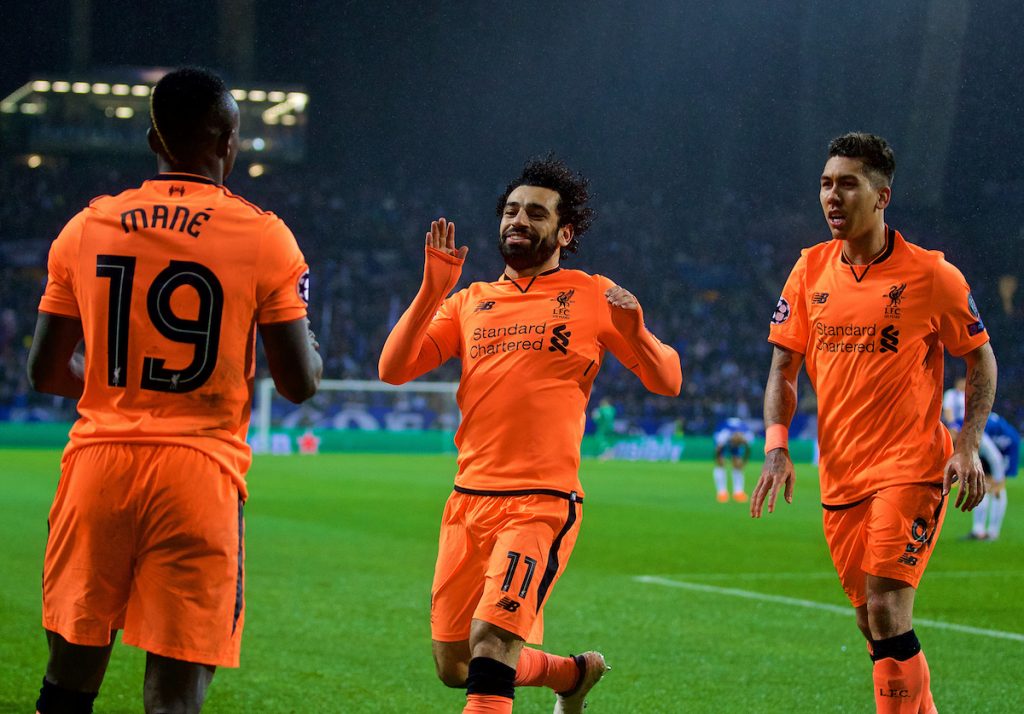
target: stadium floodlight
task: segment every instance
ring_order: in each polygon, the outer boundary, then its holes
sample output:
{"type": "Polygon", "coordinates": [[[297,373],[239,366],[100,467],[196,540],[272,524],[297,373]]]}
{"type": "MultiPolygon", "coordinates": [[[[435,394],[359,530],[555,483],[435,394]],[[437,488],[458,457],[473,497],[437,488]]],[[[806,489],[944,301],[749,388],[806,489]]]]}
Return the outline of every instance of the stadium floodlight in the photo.
{"type": "Polygon", "coordinates": [[[118,106],[114,111],[114,117],[122,119],[129,119],[133,117],[135,113],[134,108],[127,106],[118,106]]]}
{"type": "Polygon", "coordinates": [[[49,81],[41,80],[37,80],[32,82],[32,87],[33,91],[40,92],[47,92],[50,90],[51,84],[49,81]]]}
{"type": "Polygon", "coordinates": [[[245,101],[248,95],[246,91],[242,89],[232,89],[231,92],[232,95],[236,101],[245,101]]]}
{"type": "Polygon", "coordinates": [[[251,141],[251,146],[254,151],[263,151],[266,146],[266,143],[264,139],[260,137],[256,137],[251,141]]]}
{"type": "Polygon", "coordinates": [[[66,81],[54,81],[51,86],[53,92],[60,93],[66,93],[70,91],[71,87],[70,83],[66,81]]]}
{"type": "Polygon", "coordinates": [[[90,92],[91,86],[88,82],[74,82],[71,86],[71,91],[76,94],[87,94],[90,92]]]}
{"type": "Polygon", "coordinates": [[[144,97],[149,96],[150,88],[146,85],[133,85],[131,91],[131,95],[138,97],[144,97]]]}
{"type": "Polygon", "coordinates": [[[265,91],[257,89],[249,90],[248,96],[248,100],[256,102],[261,102],[266,101],[267,97],[267,93],[265,91]]]}
{"type": "Polygon", "coordinates": [[[35,103],[27,102],[20,105],[20,109],[21,113],[29,115],[35,115],[41,113],[43,108],[41,105],[35,103]]]}
{"type": "Polygon", "coordinates": [[[26,161],[26,165],[30,168],[34,169],[40,167],[42,163],[42,157],[37,154],[32,154],[27,157],[26,161]]]}
{"type": "Polygon", "coordinates": [[[261,176],[265,173],[265,169],[263,165],[258,163],[254,163],[249,166],[248,173],[250,177],[257,178],[261,176]]]}
{"type": "Polygon", "coordinates": [[[92,93],[99,95],[105,95],[111,93],[111,86],[106,83],[94,83],[92,86],[92,93]]]}
{"type": "Polygon", "coordinates": [[[285,101],[286,97],[285,93],[281,91],[272,91],[267,93],[267,99],[271,102],[277,103],[285,101]]]}
{"type": "MultiPolygon", "coordinates": [[[[291,408],[290,412],[277,421],[280,428],[299,425],[314,412],[320,420],[329,422],[328,430],[332,428],[346,431],[387,433],[425,428],[428,433],[436,433],[438,437],[432,448],[443,445],[441,450],[451,450],[451,435],[456,429],[461,418],[456,401],[459,382],[425,382],[415,381],[396,386],[374,380],[321,380],[316,397],[302,405],[291,408]],[[415,400],[432,401],[431,410],[437,417],[432,425],[425,425],[421,414],[397,408],[398,403],[415,400]],[[358,405],[374,400],[386,400],[392,408],[384,408],[384,416],[374,416],[371,410],[358,405]],[[341,408],[328,417],[332,407],[337,407],[340,400],[341,408]]],[[[272,407],[276,392],[272,378],[264,378],[257,381],[255,420],[256,432],[253,439],[254,451],[258,453],[277,452],[272,446],[276,437],[272,432],[273,411],[272,407]]]]}
{"type": "Polygon", "coordinates": [[[131,89],[129,85],[125,84],[114,84],[111,88],[112,94],[119,96],[126,96],[130,94],[131,89]]]}

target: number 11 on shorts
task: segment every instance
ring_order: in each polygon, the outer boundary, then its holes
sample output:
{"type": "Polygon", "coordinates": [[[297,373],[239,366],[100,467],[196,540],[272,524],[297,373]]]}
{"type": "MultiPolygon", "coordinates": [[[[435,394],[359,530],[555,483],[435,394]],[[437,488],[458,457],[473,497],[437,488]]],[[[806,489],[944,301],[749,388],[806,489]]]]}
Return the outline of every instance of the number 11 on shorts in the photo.
{"type": "Polygon", "coordinates": [[[525,598],[534,574],[537,563],[535,559],[528,557],[523,557],[520,553],[513,551],[509,551],[507,555],[509,560],[509,564],[501,589],[502,592],[508,592],[512,584],[516,570],[521,559],[526,565],[527,571],[517,595],[521,598],[525,598]]]}

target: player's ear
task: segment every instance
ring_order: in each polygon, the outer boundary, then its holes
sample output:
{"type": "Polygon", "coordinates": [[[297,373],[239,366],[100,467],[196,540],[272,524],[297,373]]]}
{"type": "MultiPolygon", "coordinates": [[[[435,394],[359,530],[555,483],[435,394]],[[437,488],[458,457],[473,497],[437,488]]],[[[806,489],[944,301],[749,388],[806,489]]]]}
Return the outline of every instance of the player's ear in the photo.
{"type": "Polygon", "coordinates": [[[234,129],[226,131],[223,131],[218,135],[215,148],[217,157],[223,159],[229,158],[232,153],[232,140],[234,133],[234,129]]]}
{"type": "Polygon", "coordinates": [[[165,158],[162,145],[159,136],[152,126],[147,131],[147,142],[152,152],[165,158]]]}
{"type": "Polygon", "coordinates": [[[884,210],[890,204],[892,189],[888,186],[883,186],[878,189],[878,199],[876,203],[876,210],[884,210]]]}
{"type": "Polygon", "coordinates": [[[571,243],[573,236],[573,228],[572,224],[567,224],[559,228],[558,233],[558,242],[560,246],[564,248],[571,243]]]}

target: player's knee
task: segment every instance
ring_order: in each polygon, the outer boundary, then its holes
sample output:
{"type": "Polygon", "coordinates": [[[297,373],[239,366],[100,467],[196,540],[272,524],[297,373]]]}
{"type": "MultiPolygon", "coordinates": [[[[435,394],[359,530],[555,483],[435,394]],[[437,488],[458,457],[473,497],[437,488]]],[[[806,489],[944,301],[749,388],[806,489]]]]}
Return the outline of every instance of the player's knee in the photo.
{"type": "Polygon", "coordinates": [[[65,688],[44,678],[39,698],[36,703],[36,710],[41,714],[90,714],[93,710],[93,703],[97,696],[97,692],[84,692],[65,688]]]}
{"type": "Polygon", "coordinates": [[[503,663],[488,657],[474,657],[469,664],[466,684],[467,694],[475,694],[505,697],[510,699],[514,697],[514,691],[515,669],[503,663]]]}

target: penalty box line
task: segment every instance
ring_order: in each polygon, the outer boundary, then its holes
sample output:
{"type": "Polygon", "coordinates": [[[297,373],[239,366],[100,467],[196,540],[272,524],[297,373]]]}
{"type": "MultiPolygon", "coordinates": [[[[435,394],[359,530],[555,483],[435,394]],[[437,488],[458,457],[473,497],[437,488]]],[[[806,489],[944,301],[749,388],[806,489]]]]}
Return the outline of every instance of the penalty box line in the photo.
{"type": "MultiPolygon", "coordinates": [[[[636,576],[632,580],[641,583],[720,595],[724,595],[765,602],[769,602],[823,611],[848,616],[854,616],[853,608],[808,600],[739,589],[677,580],[656,576],[636,576]]],[[[1024,634],[973,627],[915,617],[913,622],[925,626],[968,634],[1015,641],[1024,642],[1024,634]]]]}

